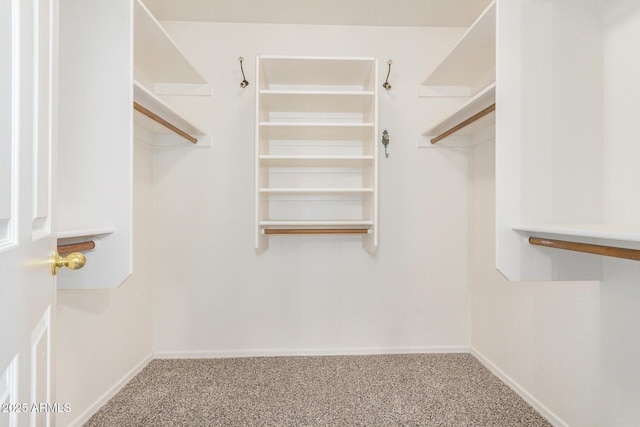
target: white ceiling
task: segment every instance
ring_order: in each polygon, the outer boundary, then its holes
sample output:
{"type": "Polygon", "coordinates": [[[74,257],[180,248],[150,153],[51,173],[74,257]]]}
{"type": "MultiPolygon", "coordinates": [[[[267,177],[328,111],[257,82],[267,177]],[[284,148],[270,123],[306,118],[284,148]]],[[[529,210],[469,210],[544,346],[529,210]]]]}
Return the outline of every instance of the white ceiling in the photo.
{"type": "Polygon", "coordinates": [[[159,20],[203,21],[218,22],[341,25],[390,26],[468,27],[492,0],[302,0],[142,0],[159,20]]]}

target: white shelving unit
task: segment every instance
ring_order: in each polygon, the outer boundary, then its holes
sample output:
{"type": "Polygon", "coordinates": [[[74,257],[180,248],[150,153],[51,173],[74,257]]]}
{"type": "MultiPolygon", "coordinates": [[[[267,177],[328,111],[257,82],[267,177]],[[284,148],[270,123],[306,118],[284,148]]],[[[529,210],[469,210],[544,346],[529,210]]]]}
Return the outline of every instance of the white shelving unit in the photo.
{"type": "MultiPolygon", "coordinates": [[[[492,2],[458,41],[444,59],[419,88],[419,95],[426,97],[461,97],[461,104],[456,110],[448,112],[446,116],[436,121],[418,138],[418,147],[430,147],[434,139],[463,123],[489,107],[495,104],[496,30],[496,3],[492,2]]],[[[495,135],[495,113],[489,113],[445,137],[439,144],[458,146],[471,146],[486,141],[495,135]]]]}
{"type": "Polygon", "coordinates": [[[259,254],[268,248],[269,233],[290,232],[304,234],[363,234],[363,246],[371,253],[375,253],[377,246],[378,164],[377,131],[377,59],[370,58],[259,56],[256,65],[256,98],[255,195],[256,214],[255,229],[255,248],[259,254]]]}
{"type": "Polygon", "coordinates": [[[115,0],[107,2],[79,2],[71,0],[60,0],[59,123],[58,190],[58,244],[72,244],[92,240],[99,244],[95,249],[86,253],[87,263],[81,270],[59,272],[58,287],[69,289],[102,289],[118,287],[132,273],[133,155],[133,136],[138,124],[144,127],[145,140],[155,144],[180,144],[187,147],[211,144],[204,132],[174,109],[153,91],[157,84],[206,86],[206,82],[185,57],[140,0],[115,0]],[[194,144],[158,125],[150,125],[150,120],[134,111],[134,102],[197,138],[198,142],[194,144]]]}

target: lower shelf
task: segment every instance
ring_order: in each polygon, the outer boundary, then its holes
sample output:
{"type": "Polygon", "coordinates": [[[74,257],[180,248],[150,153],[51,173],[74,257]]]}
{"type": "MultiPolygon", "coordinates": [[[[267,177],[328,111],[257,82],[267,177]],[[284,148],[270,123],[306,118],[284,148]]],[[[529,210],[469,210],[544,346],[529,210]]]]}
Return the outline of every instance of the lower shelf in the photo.
{"type": "Polygon", "coordinates": [[[527,234],[527,242],[531,245],[591,254],[634,260],[640,260],[640,226],[636,225],[594,223],[596,224],[535,224],[519,225],[512,227],[515,231],[527,234]]]}
{"type": "Polygon", "coordinates": [[[613,240],[627,242],[640,242],[640,225],[625,224],[592,223],[590,224],[524,224],[512,226],[513,230],[535,234],[541,234],[559,236],[566,236],[588,238],[604,240],[613,240]]]}
{"type": "Polygon", "coordinates": [[[640,250],[636,249],[632,249],[615,246],[590,244],[568,241],[533,237],[529,237],[528,242],[532,245],[572,251],[592,254],[625,259],[640,261],[640,250]]]}
{"type": "Polygon", "coordinates": [[[61,239],[88,238],[105,235],[111,234],[115,232],[115,228],[85,228],[81,229],[59,229],[57,233],[57,238],[61,239]]]}

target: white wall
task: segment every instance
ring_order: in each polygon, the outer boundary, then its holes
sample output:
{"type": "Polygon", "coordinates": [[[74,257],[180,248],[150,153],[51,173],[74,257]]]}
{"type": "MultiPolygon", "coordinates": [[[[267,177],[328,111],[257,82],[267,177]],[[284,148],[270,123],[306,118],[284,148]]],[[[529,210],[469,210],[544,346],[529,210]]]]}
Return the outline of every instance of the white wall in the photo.
{"type": "Polygon", "coordinates": [[[152,303],[153,293],[152,270],[153,252],[152,147],[138,141],[134,145],[134,214],[133,275],[118,288],[111,290],[60,290],[57,295],[56,354],[56,401],[71,404],[71,413],[58,413],[57,422],[62,427],[85,421],[135,373],[150,360],[152,353],[152,303]]]}
{"type": "Polygon", "coordinates": [[[470,315],[471,331],[470,342],[473,353],[497,372],[501,372],[503,380],[538,402],[538,410],[551,419],[561,420],[572,426],[584,426],[597,425],[599,389],[600,355],[600,285],[596,282],[509,282],[495,269],[495,145],[491,142],[473,148],[470,179],[470,268],[471,310],[470,315]]]}
{"type": "MultiPolygon", "coordinates": [[[[508,282],[494,269],[495,221],[495,155],[493,143],[475,147],[472,155],[470,182],[470,248],[471,328],[470,341],[473,352],[534,403],[558,425],[583,426],[633,426],[640,425],[640,337],[640,262],[605,258],[605,280],[601,282],[508,282]]],[[[640,62],[637,54],[637,41],[640,37],[640,4],[633,0],[613,0],[604,4],[605,57],[604,98],[605,121],[604,188],[604,216],[607,221],[637,223],[640,216],[640,170],[637,165],[640,154],[637,100],[640,96],[640,62]]]]}
{"type": "MultiPolygon", "coordinates": [[[[604,69],[605,141],[604,164],[604,219],[611,222],[639,224],[640,220],[640,169],[637,164],[640,157],[638,106],[640,95],[640,59],[637,42],[640,38],[640,3],[635,0],[615,0],[604,4],[604,40],[605,64],[604,69]]],[[[602,420],[611,425],[640,425],[640,370],[638,363],[640,356],[640,263],[622,260],[606,259],[604,266],[606,280],[602,283],[600,291],[601,388],[607,392],[602,396],[602,420]]]]}
{"type": "Polygon", "coordinates": [[[154,156],[156,229],[154,346],[159,356],[222,356],[227,355],[465,350],[468,344],[467,244],[468,240],[467,155],[463,150],[416,149],[416,138],[428,125],[426,117],[436,115],[427,101],[417,98],[417,88],[464,30],[444,29],[191,23],[169,22],[165,27],[213,87],[213,97],[168,100],[213,134],[212,149],[158,148],[154,156]],[[391,135],[390,156],[380,160],[380,247],[376,257],[365,252],[358,237],[272,237],[268,251],[258,257],[253,250],[253,161],[255,58],[258,54],[366,56],[379,57],[379,74],[385,79],[388,59],[394,60],[390,80],[392,93],[380,92],[380,130],[387,129],[391,135]],[[240,88],[239,56],[244,56],[249,88],[240,88]]]}

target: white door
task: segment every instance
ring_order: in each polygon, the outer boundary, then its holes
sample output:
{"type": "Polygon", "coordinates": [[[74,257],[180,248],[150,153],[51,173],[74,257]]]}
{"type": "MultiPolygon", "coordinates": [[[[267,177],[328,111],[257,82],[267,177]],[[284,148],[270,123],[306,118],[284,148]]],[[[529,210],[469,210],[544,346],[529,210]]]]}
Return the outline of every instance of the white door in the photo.
{"type": "Polygon", "coordinates": [[[53,406],[52,385],[53,362],[51,346],[53,317],[55,309],[55,279],[51,273],[49,260],[55,249],[55,219],[52,215],[53,195],[55,120],[53,104],[55,100],[57,8],[57,0],[0,0],[0,406],[0,426],[44,426],[54,424],[55,410],[65,410],[53,406]]]}

